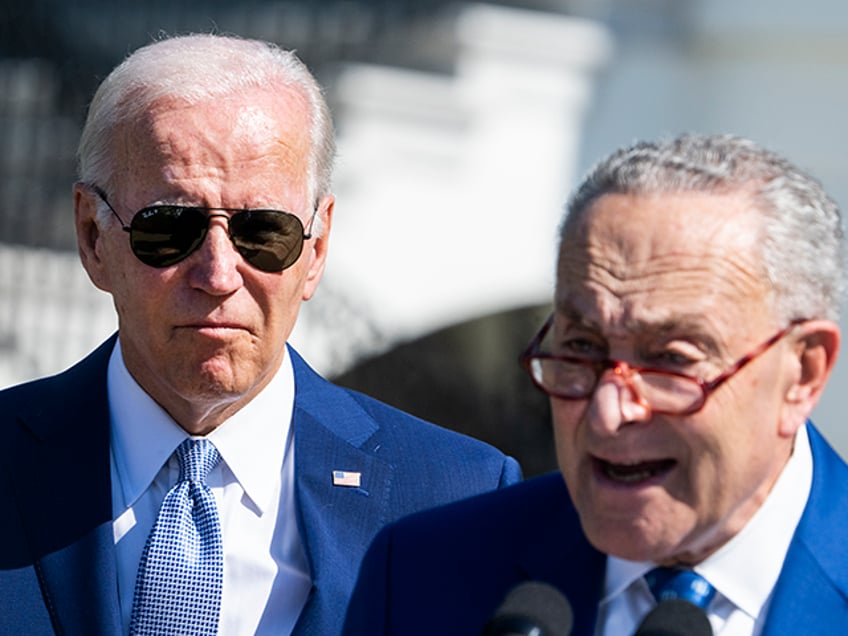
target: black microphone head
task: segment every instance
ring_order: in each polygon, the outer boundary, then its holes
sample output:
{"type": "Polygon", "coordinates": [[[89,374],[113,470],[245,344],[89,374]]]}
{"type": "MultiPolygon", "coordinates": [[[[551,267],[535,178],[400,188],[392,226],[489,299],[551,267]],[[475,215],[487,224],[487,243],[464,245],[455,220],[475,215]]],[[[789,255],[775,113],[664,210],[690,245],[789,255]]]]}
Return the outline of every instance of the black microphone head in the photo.
{"type": "Polygon", "coordinates": [[[692,603],[681,599],[673,599],[660,602],[645,618],[637,630],[634,636],[712,636],[713,632],[705,611],[692,603]]]}
{"type": "Polygon", "coordinates": [[[539,582],[529,581],[518,585],[511,590],[484,629],[483,636],[568,636],[572,630],[573,616],[570,604],[564,595],[551,585],[539,582]]]}

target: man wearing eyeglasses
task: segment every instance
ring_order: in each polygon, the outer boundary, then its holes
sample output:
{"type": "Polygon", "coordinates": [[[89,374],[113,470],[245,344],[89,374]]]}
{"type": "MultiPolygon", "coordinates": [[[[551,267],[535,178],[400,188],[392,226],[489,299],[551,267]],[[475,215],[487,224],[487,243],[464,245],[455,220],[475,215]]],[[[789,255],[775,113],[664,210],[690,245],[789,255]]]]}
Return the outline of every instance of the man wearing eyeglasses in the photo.
{"type": "Polygon", "coordinates": [[[92,102],[80,145],[80,180],[74,188],[75,217],[81,261],[94,284],[114,297],[119,333],[66,373],[0,392],[0,634],[281,634],[328,635],[339,632],[361,557],[381,525],[406,514],[513,483],[521,477],[517,464],[492,447],[429,424],[321,379],[287,343],[301,303],[313,296],[324,270],[334,205],[329,188],[334,145],[328,108],[313,77],[294,55],[267,43],[201,34],[164,40],[139,49],[105,79],[92,102]]]}
{"type": "Polygon", "coordinates": [[[840,341],[838,321],[843,284],[843,232],[838,208],[816,181],[785,160],[744,139],[725,136],[684,136],[671,140],[625,147],[597,164],[573,195],[561,231],[553,314],[520,358],[534,383],[550,396],[559,472],[400,521],[381,532],[366,557],[348,615],[346,634],[479,634],[488,622],[491,634],[533,633],[616,636],[636,634],[842,634],[848,624],[848,469],[808,419],[832,371],[840,341]],[[552,617],[544,614],[558,603],[521,601],[526,580],[549,585],[567,599],[552,617]]]}

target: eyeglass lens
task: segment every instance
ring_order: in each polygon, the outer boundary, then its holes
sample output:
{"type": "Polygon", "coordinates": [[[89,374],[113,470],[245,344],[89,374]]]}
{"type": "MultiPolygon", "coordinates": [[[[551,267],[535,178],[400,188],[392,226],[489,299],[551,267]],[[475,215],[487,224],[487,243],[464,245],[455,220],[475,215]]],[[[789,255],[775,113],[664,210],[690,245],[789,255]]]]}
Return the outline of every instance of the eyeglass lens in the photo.
{"type": "MultiPolygon", "coordinates": [[[[179,206],[156,206],[140,210],[133,218],[130,225],[130,241],[133,252],[145,264],[158,268],[170,266],[186,258],[201,245],[207,233],[210,219],[217,215],[207,215],[204,209],[179,206]]],[[[290,267],[300,256],[305,238],[303,224],[297,216],[286,212],[271,210],[242,210],[234,213],[228,220],[230,237],[236,249],[248,263],[261,270],[269,272],[278,272],[290,267]]]]}
{"type": "Polygon", "coordinates": [[[555,316],[551,315],[520,357],[520,362],[529,372],[535,384],[548,394],[565,399],[580,400],[588,398],[592,395],[603,372],[608,369],[613,369],[624,378],[630,388],[656,413],[684,415],[696,412],[704,405],[709,395],[725,382],[783,338],[794,326],[804,323],[807,319],[801,318],[795,319],[768,339],[739,359],[722,373],[707,382],[698,378],[671,371],[630,366],[623,362],[608,359],[594,361],[542,353],[544,341],[551,330],[555,316]]]}
{"type": "MultiPolygon", "coordinates": [[[[682,376],[646,370],[641,370],[626,376],[626,380],[636,391],[641,398],[656,412],[684,412],[699,404],[704,396],[698,381],[682,376]]],[[[594,364],[586,361],[574,362],[553,358],[536,357],[528,359],[530,375],[537,385],[548,393],[567,399],[585,399],[591,396],[599,380],[600,375],[594,364]]]]}

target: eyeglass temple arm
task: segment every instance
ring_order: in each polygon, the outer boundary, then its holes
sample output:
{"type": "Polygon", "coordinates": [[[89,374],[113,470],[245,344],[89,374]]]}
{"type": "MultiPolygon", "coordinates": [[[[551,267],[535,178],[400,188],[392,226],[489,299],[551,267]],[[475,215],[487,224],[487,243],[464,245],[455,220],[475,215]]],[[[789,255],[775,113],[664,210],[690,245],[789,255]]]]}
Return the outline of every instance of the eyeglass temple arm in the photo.
{"type": "Polygon", "coordinates": [[[547,319],[531,341],[520,355],[519,358],[519,364],[526,367],[528,362],[528,359],[536,353],[540,345],[553,323],[554,319],[554,314],[552,313],[547,319]]]}
{"type": "MultiPolygon", "coordinates": [[[[123,231],[130,232],[131,228],[127,226],[109,201],[105,191],[95,184],[87,184],[102,200],[120,223],[123,231]]],[[[312,238],[312,228],[314,224],[314,220],[319,210],[319,203],[316,202],[313,213],[310,218],[308,226],[308,230],[304,231],[303,239],[307,240],[312,238]]]]}
{"type": "Polygon", "coordinates": [[[312,238],[312,231],[314,223],[315,218],[318,213],[320,204],[320,200],[316,200],[314,204],[314,209],[306,229],[304,230],[303,239],[308,240],[312,238]]]}
{"type": "Polygon", "coordinates": [[[130,232],[131,228],[125,224],[109,201],[105,191],[95,184],[88,184],[91,189],[96,193],[107,206],[114,216],[117,218],[121,225],[121,229],[126,232],[130,232]]]}
{"type": "Polygon", "coordinates": [[[787,326],[763,343],[753,351],[739,359],[736,363],[711,381],[703,384],[704,390],[708,393],[713,391],[748,364],[778,342],[781,339],[788,334],[791,329],[798,325],[808,321],[808,319],[794,319],[787,326]]]}

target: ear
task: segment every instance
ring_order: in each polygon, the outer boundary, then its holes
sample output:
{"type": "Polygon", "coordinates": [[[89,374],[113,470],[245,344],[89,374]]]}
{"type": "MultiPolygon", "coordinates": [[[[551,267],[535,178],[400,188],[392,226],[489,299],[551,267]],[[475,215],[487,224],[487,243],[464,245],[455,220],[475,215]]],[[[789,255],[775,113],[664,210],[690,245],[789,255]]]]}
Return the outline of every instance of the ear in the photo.
{"type": "Polygon", "coordinates": [[[785,393],[784,404],[784,414],[781,420],[781,435],[793,436],[797,430],[806,420],[819,400],[836,361],[840,342],[840,329],[836,323],[825,320],[811,320],[800,324],[794,333],[792,350],[793,360],[797,370],[785,393]]]}
{"type": "Polygon", "coordinates": [[[317,213],[321,221],[321,235],[313,238],[309,254],[310,262],[305,281],[302,298],[305,302],[310,299],[315,292],[322,277],[326,262],[328,247],[328,242],[331,229],[335,199],[333,195],[326,195],[319,201],[317,213]]]}
{"type": "Polygon", "coordinates": [[[73,187],[76,235],[79,255],[83,266],[93,284],[103,291],[110,292],[108,269],[105,265],[103,257],[104,243],[104,236],[98,221],[96,196],[89,186],[78,181],[73,187]]]}

